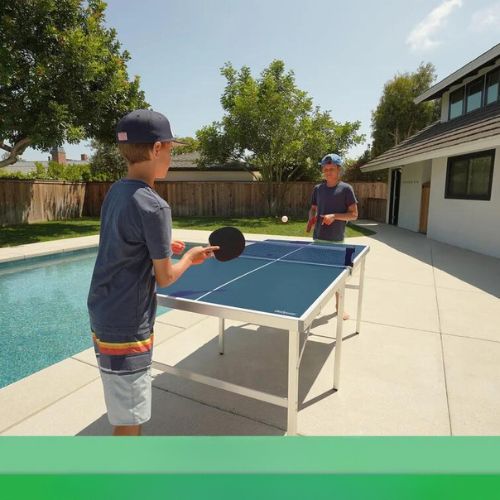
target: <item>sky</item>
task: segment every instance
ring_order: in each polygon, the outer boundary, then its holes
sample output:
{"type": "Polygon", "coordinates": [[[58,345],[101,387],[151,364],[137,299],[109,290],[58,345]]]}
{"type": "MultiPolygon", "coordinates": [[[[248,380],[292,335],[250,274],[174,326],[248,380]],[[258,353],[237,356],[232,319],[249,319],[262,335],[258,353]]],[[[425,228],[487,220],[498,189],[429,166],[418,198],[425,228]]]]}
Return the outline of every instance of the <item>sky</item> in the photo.
{"type": "MultiPolygon", "coordinates": [[[[105,24],[116,29],[119,41],[131,56],[128,66],[130,76],[139,74],[148,104],[169,117],[175,136],[194,136],[197,130],[222,117],[220,98],[226,81],[219,73],[225,62],[231,62],[234,67],[248,66],[255,77],[275,59],[284,60],[287,70],[293,70],[298,87],[307,92],[322,110],[329,110],[336,122],[359,121],[367,141],[348,152],[351,157],[359,156],[371,140],[371,113],[380,99],[384,84],[398,73],[415,71],[421,61],[434,63],[440,80],[500,42],[500,0],[307,0],[109,0],[105,24]]],[[[68,158],[79,159],[81,153],[91,153],[88,142],[65,146],[68,158]]],[[[49,153],[28,149],[22,156],[28,160],[46,160],[49,153]]]]}

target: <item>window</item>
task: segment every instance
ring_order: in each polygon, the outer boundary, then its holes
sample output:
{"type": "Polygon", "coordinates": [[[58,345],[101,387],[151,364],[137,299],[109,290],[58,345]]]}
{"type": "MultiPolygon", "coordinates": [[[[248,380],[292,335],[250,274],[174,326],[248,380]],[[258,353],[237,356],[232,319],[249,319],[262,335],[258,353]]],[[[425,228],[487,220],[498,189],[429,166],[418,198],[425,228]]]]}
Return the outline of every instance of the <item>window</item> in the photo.
{"type": "Polygon", "coordinates": [[[490,200],[491,196],[491,192],[494,158],[494,150],[493,150],[456,157],[452,157],[448,158],[446,181],[445,198],[484,200],[490,200]]]}
{"type": "Polygon", "coordinates": [[[500,97],[500,89],[499,91],[500,83],[500,68],[495,71],[491,72],[487,75],[486,84],[486,89],[485,104],[487,105],[496,102],[500,97]]]}
{"type": "Polygon", "coordinates": [[[466,101],[466,112],[470,112],[481,107],[482,105],[482,100],[484,84],[484,76],[467,84],[466,89],[467,96],[466,101]]]}
{"type": "Polygon", "coordinates": [[[449,120],[462,115],[463,114],[464,94],[464,87],[463,87],[456,90],[450,94],[449,120]]]}

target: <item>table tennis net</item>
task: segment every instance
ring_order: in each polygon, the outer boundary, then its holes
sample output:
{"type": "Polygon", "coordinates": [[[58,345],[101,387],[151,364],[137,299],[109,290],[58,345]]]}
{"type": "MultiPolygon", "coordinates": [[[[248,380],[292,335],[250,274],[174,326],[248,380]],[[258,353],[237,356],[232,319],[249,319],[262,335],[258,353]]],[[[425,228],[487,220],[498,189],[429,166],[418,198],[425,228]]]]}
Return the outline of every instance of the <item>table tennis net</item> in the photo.
{"type": "Polygon", "coordinates": [[[355,251],[355,247],[348,247],[342,248],[307,244],[270,242],[265,241],[247,244],[241,257],[250,257],[270,260],[274,260],[336,266],[352,266],[352,261],[355,251]]]}

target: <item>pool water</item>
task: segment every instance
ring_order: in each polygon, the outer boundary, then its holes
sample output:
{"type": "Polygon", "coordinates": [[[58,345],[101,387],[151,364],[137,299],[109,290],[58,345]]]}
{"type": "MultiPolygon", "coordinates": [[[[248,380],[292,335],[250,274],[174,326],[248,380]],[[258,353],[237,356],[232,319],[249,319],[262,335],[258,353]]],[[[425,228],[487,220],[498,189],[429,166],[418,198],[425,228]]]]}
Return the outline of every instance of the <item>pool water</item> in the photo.
{"type": "MultiPolygon", "coordinates": [[[[75,354],[92,346],[86,302],[97,249],[92,249],[24,260],[19,262],[0,264],[0,336],[2,347],[0,351],[0,388],[75,354]]],[[[158,307],[158,315],[169,310],[158,307]]]]}

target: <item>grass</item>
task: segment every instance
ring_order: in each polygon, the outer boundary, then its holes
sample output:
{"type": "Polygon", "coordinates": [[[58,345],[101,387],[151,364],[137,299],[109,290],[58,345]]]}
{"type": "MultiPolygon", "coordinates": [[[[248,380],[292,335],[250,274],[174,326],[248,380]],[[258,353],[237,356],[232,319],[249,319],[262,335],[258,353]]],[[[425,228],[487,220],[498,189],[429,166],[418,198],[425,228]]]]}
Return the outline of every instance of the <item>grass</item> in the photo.
{"type": "Polygon", "coordinates": [[[39,223],[16,225],[8,226],[0,228],[0,247],[14,246],[31,243],[98,234],[100,226],[100,220],[97,218],[84,218],[79,219],[60,221],[50,221],[39,223]]]}
{"type": "MultiPolygon", "coordinates": [[[[52,221],[40,223],[17,225],[2,227],[0,231],[0,247],[6,247],[38,242],[98,234],[100,226],[99,218],[84,218],[64,221],[52,221]]],[[[285,224],[278,218],[267,217],[245,218],[190,217],[176,217],[173,222],[174,229],[212,230],[224,226],[236,226],[246,233],[254,233],[288,236],[309,236],[305,231],[306,219],[291,220],[285,224]]],[[[346,238],[374,234],[374,232],[359,226],[349,224],[346,229],[346,238]]]]}
{"type": "MultiPolygon", "coordinates": [[[[281,218],[267,217],[243,218],[196,217],[176,217],[173,222],[173,227],[180,229],[213,230],[219,227],[226,226],[236,226],[245,233],[262,234],[305,237],[312,236],[312,233],[306,233],[305,230],[307,219],[291,219],[286,224],[281,222],[281,218]]],[[[349,237],[362,236],[374,234],[374,231],[369,230],[362,227],[349,224],[346,228],[345,237],[349,237]]]]}

